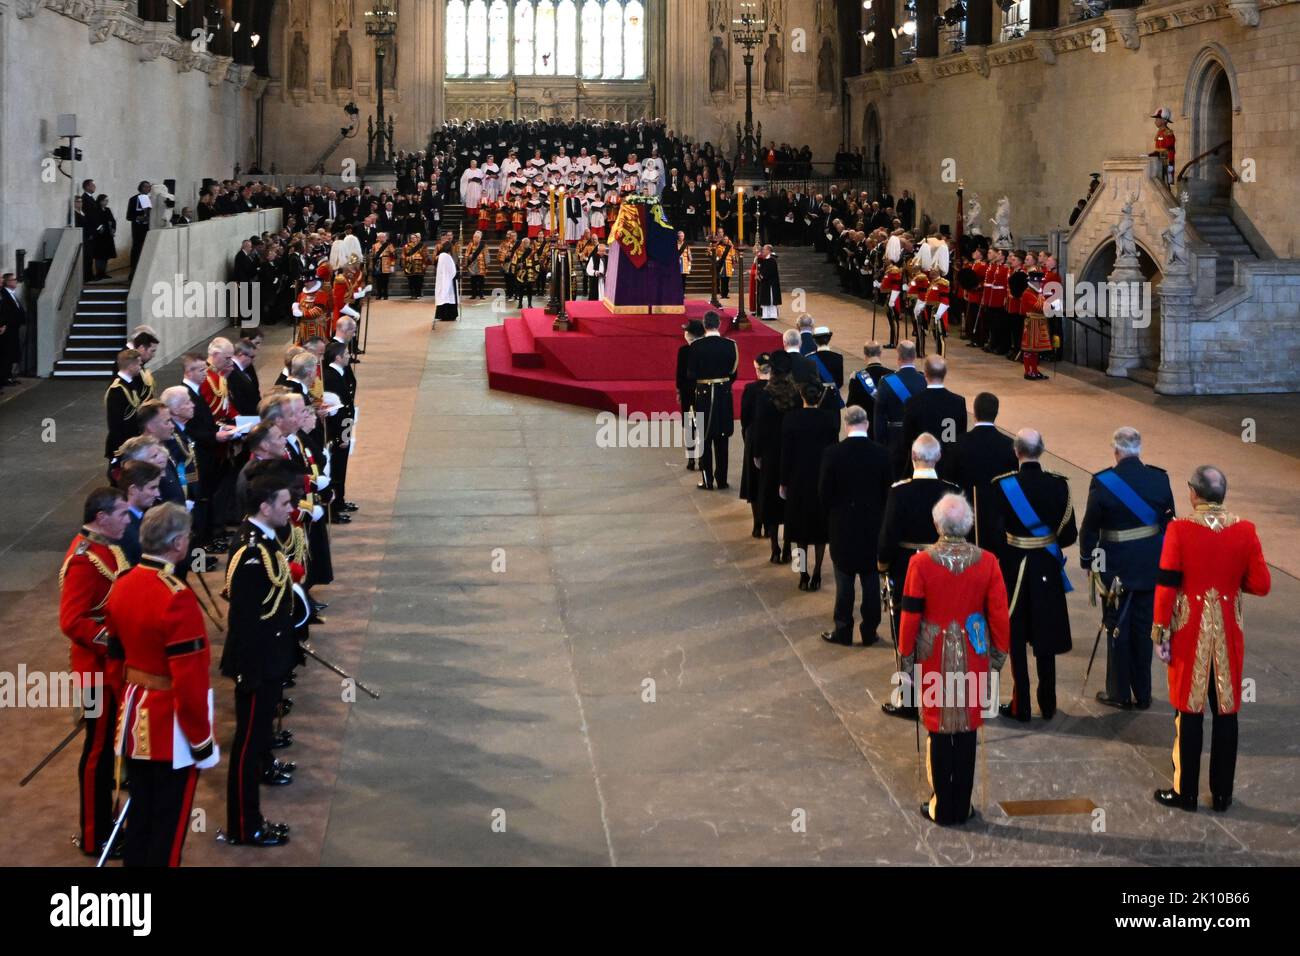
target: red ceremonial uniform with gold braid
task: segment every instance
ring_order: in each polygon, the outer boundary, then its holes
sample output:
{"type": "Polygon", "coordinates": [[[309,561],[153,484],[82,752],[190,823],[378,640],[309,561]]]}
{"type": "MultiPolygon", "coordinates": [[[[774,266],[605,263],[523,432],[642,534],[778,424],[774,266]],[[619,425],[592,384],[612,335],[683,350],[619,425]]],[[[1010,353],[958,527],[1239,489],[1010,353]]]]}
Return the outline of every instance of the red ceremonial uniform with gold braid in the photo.
{"type": "Polygon", "coordinates": [[[83,528],[73,539],[67,551],[59,576],[60,590],[60,628],[70,641],[70,666],[73,673],[102,673],[108,669],[108,647],[110,631],[105,625],[105,604],[115,580],[129,569],[129,562],[121,548],[96,532],[83,528]]]}
{"type": "Polygon", "coordinates": [[[935,316],[941,321],[944,331],[948,329],[947,311],[945,307],[950,305],[950,287],[947,279],[941,276],[928,286],[925,296],[925,302],[927,306],[931,307],[935,316]]]}
{"type": "Polygon", "coordinates": [[[1168,685],[1172,707],[1184,713],[1201,713],[1206,705],[1212,670],[1219,713],[1232,715],[1240,709],[1244,651],[1241,594],[1268,595],[1272,579],[1253,523],[1225,510],[1221,505],[1200,505],[1190,517],[1175,520],[1166,527],[1154,598],[1153,639],[1158,642],[1167,637],[1171,641],[1168,685]]]}
{"type": "Polygon", "coordinates": [[[195,760],[205,759],[213,752],[214,738],[208,710],[210,655],[208,640],[198,600],[188,586],[172,574],[172,566],[148,556],[118,579],[108,600],[106,622],[121,645],[125,658],[125,690],[118,718],[117,753],[129,759],[172,762],[173,756],[174,723],[178,724],[195,760]]]}
{"type": "Polygon", "coordinates": [[[302,342],[314,336],[329,339],[331,323],[329,317],[332,306],[331,290],[326,289],[323,283],[316,289],[311,291],[304,290],[299,293],[296,303],[299,314],[296,319],[298,324],[298,341],[302,342]]]}
{"type": "Polygon", "coordinates": [[[1027,289],[1017,300],[1020,313],[1025,316],[1020,345],[1021,351],[1038,353],[1052,351],[1053,347],[1049,324],[1044,312],[1046,301],[1042,295],[1032,289],[1027,289]]]}
{"type": "MultiPolygon", "coordinates": [[[[913,690],[927,729],[933,733],[958,733],[977,730],[982,723],[980,695],[985,694],[990,666],[1000,668],[1010,649],[1010,626],[1005,583],[997,557],[962,539],[944,538],[911,556],[901,599],[899,646],[903,671],[910,674],[914,663],[919,663],[919,682],[913,690]],[[966,706],[940,706],[956,703],[934,689],[927,694],[927,674],[975,674],[975,686],[963,682],[964,691],[975,690],[974,700],[966,696],[966,706]],[[986,622],[985,651],[976,650],[967,626],[972,614],[981,614],[986,622]]],[[[948,681],[934,687],[952,686],[948,681]]]]}
{"type": "Polygon", "coordinates": [[[207,404],[214,419],[218,424],[233,420],[234,412],[229,400],[226,378],[209,366],[203,382],[200,386],[200,395],[207,404]]]}

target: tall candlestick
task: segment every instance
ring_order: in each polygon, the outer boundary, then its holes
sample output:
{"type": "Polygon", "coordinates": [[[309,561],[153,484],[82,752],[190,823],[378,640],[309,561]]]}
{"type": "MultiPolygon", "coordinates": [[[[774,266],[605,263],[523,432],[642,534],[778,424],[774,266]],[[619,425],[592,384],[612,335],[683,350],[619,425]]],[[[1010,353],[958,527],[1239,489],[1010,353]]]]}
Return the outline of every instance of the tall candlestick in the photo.
{"type": "Polygon", "coordinates": [[[737,227],[738,233],[737,242],[738,246],[743,245],[744,239],[743,231],[744,213],[744,192],[743,187],[737,187],[736,191],[737,197],[737,212],[738,216],[737,221],[737,227]]]}
{"type": "Polygon", "coordinates": [[[554,231],[555,203],[555,192],[554,187],[548,187],[548,208],[547,231],[554,231]]]}
{"type": "Polygon", "coordinates": [[[710,185],[710,236],[715,235],[717,230],[716,221],[716,208],[717,188],[716,184],[710,185]]]}
{"type": "Polygon", "coordinates": [[[565,216],[565,189],[562,187],[558,190],[556,208],[556,219],[554,225],[554,229],[557,239],[560,237],[559,220],[565,216]]]}

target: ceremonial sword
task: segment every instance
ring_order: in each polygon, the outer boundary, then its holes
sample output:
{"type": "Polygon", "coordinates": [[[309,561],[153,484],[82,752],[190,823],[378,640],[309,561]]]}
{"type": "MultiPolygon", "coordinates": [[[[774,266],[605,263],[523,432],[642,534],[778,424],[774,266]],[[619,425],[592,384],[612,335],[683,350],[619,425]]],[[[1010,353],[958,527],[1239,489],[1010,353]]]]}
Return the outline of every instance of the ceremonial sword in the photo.
{"type": "Polygon", "coordinates": [[[19,783],[19,787],[24,787],[51,761],[70,743],[81,730],[87,719],[83,713],[67,736],[48,753],[40,761],[19,783]]]}

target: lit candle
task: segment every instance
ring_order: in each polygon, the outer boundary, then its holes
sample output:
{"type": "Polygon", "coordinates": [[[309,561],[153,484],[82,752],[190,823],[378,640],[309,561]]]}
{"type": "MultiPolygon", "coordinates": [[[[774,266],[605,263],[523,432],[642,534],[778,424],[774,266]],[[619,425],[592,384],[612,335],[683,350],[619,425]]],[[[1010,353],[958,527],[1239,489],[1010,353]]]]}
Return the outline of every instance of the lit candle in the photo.
{"type": "Polygon", "coordinates": [[[738,246],[743,246],[744,238],[743,230],[744,210],[744,206],[743,187],[737,187],[736,191],[737,197],[737,227],[738,233],[737,242],[738,246]]]}
{"type": "Polygon", "coordinates": [[[716,221],[716,197],[717,187],[715,183],[710,186],[711,196],[711,209],[710,236],[715,235],[717,230],[716,221]]]}

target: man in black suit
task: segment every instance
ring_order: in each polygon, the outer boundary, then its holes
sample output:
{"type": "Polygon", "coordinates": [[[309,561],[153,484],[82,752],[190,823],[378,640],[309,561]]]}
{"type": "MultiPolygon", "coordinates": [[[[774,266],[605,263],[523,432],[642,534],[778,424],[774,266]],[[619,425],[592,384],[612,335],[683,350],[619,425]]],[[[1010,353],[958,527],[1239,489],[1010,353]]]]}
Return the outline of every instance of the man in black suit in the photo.
{"type": "Polygon", "coordinates": [[[1024,428],[1016,434],[1014,446],[1020,468],[995,480],[990,504],[996,506],[1002,541],[992,543],[992,549],[999,559],[1008,591],[1011,622],[1011,655],[1014,686],[1012,701],[999,709],[1002,716],[1026,723],[1031,719],[1027,652],[1032,646],[1038,675],[1037,699],[1042,718],[1050,720],[1056,712],[1055,655],[1069,652],[1072,646],[1066,595],[1071,588],[1065,576],[1063,549],[1075,543],[1078,535],[1067,478],[1042,469],[1040,460],[1045,448],[1040,432],[1024,428]]]}
{"type": "Polygon", "coordinates": [[[234,347],[233,364],[227,377],[228,394],[230,402],[239,416],[257,416],[260,399],[260,391],[251,371],[251,367],[256,354],[256,349],[248,340],[241,339],[234,347]]]}
{"type": "Polygon", "coordinates": [[[12,273],[5,273],[0,288],[0,392],[7,385],[16,385],[15,368],[21,361],[20,330],[25,326],[27,317],[19,296],[17,277],[12,273]]]}
{"type": "Polygon", "coordinates": [[[831,349],[830,344],[832,333],[828,327],[824,326],[814,328],[813,335],[816,347],[815,354],[830,374],[834,382],[837,391],[843,390],[844,382],[844,363],[843,356],[831,349]]]}
{"type": "Polygon", "coordinates": [[[219,429],[207,401],[202,397],[201,388],[208,371],[207,359],[202,353],[188,352],[182,358],[183,384],[191,394],[193,408],[192,415],[184,424],[184,429],[192,444],[198,476],[197,486],[191,490],[191,496],[196,502],[192,538],[193,544],[214,551],[225,551],[226,541],[213,539],[213,519],[211,499],[221,477],[219,469],[219,445],[227,439],[219,436],[229,433],[229,429],[219,429]]]}
{"type": "Polygon", "coordinates": [[[915,368],[916,344],[908,339],[898,342],[897,350],[899,365],[897,371],[882,378],[876,400],[873,428],[879,440],[883,440],[889,449],[895,477],[901,477],[906,474],[909,445],[904,439],[904,418],[905,404],[925,389],[925,379],[915,368]]]}
{"type": "Polygon", "coordinates": [[[735,342],[720,335],[721,315],[711,309],[705,314],[703,322],[704,336],[690,345],[687,361],[687,375],[694,387],[694,409],[700,425],[698,440],[701,444],[700,466],[702,481],[696,486],[704,491],[714,488],[728,489],[728,442],[734,426],[734,412],[732,385],[738,375],[738,348],[735,342]]]}
{"type": "Polygon", "coordinates": [[[967,431],[967,411],[964,397],[948,390],[945,385],[947,370],[945,358],[932,354],[924,359],[924,373],[926,387],[907,402],[904,411],[903,439],[908,446],[923,433],[933,434],[941,442],[943,459],[951,455],[958,440],[967,431]]]}
{"type": "Polygon", "coordinates": [[[96,185],[93,179],[85,179],[82,184],[83,190],[80,199],[80,208],[82,235],[82,248],[83,282],[88,283],[94,280],[94,261],[93,248],[101,218],[96,192],[96,185]]]}
{"type": "Polygon", "coordinates": [[[240,251],[234,256],[233,271],[233,279],[237,282],[252,282],[258,277],[258,261],[254,253],[254,245],[251,238],[242,241],[240,251]]]}
{"type": "Polygon", "coordinates": [[[175,429],[172,423],[170,408],[160,400],[155,399],[143,403],[137,413],[142,435],[149,436],[159,443],[167,453],[166,461],[160,466],[161,470],[158,492],[160,500],[174,503],[184,506],[187,499],[186,488],[176,464],[172,458],[168,443],[174,439],[175,429]]]}
{"type": "Polygon", "coordinates": [[[1107,664],[1106,689],[1097,693],[1098,702],[1121,709],[1148,709],[1151,702],[1152,629],[1155,592],[1165,529],[1174,516],[1174,500],[1166,471],[1141,461],[1142,439],[1138,430],[1126,426],[1115,431],[1111,442],[1116,464],[1092,476],[1087,505],[1080,530],[1080,564],[1098,575],[1102,589],[1109,594],[1116,579],[1115,600],[1104,601],[1102,627],[1107,637],[1107,664]]]}
{"type": "MultiPolygon", "coordinates": [[[[878,342],[870,341],[864,344],[864,356],[867,364],[850,378],[847,399],[847,404],[861,407],[868,413],[868,422],[874,422],[875,407],[881,381],[891,371],[881,362],[882,348],[878,342]]],[[[878,444],[884,445],[883,436],[873,433],[872,438],[878,444]]]]}
{"type": "Polygon", "coordinates": [[[1015,470],[1017,464],[1012,438],[999,430],[995,424],[999,408],[998,398],[990,392],[980,392],[973,403],[975,423],[942,458],[940,470],[944,478],[960,486],[973,507],[975,518],[973,529],[974,543],[990,550],[996,542],[990,535],[996,509],[989,504],[992,478],[1015,470]]]}
{"type": "Polygon", "coordinates": [[[820,374],[815,363],[800,352],[801,338],[800,333],[794,329],[787,329],[783,334],[783,348],[791,356],[791,375],[794,382],[800,385],[821,382],[820,374]]]}
{"type": "MultiPolygon", "coordinates": [[[[913,555],[939,540],[932,514],[933,507],[945,494],[960,493],[956,486],[939,478],[936,469],[941,453],[940,443],[933,435],[923,434],[916,439],[911,449],[912,476],[896,482],[891,486],[886,504],[877,546],[877,569],[888,576],[894,599],[893,634],[898,635],[901,618],[903,591],[908,565],[913,555]]],[[[895,704],[891,701],[881,706],[886,714],[907,719],[918,719],[916,706],[895,704]]]]}
{"type": "Polygon", "coordinates": [[[152,188],[151,182],[141,181],[138,185],[136,195],[132,196],[128,202],[126,217],[131,224],[132,244],[130,256],[130,271],[129,278],[133,277],[135,272],[145,239],[149,230],[152,210],[152,201],[149,194],[152,188]]]}
{"type": "Polygon", "coordinates": [[[852,645],[855,592],[855,584],[860,581],[862,588],[860,633],[864,647],[875,643],[881,616],[876,548],[885,505],[890,489],[891,471],[886,451],[869,437],[868,414],[861,406],[849,405],[844,414],[847,438],[824,451],[819,478],[819,498],[827,511],[829,540],[836,587],[833,630],[821,633],[823,640],[847,646],[852,645]]]}
{"type": "Polygon", "coordinates": [[[129,515],[127,527],[118,543],[132,566],[138,564],[142,555],[139,539],[139,528],[145,512],[159,499],[159,488],[162,471],[158,466],[146,461],[134,460],[124,464],[117,485],[127,497],[129,515]]]}
{"type": "Polygon", "coordinates": [[[694,384],[689,377],[688,366],[691,345],[704,336],[703,323],[699,320],[689,320],[683,327],[684,343],[678,348],[675,375],[675,382],[687,448],[686,452],[687,470],[695,470],[696,462],[702,449],[698,445],[698,437],[695,433],[695,420],[692,413],[694,402],[694,384]]]}
{"type": "Polygon", "coordinates": [[[340,401],[339,410],[325,419],[326,435],[331,455],[331,472],[334,492],[331,505],[332,515],[337,519],[339,515],[356,510],[357,506],[346,499],[346,486],[351,438],[351,427],[355,417],[356,380],[348,362],[348,346],[340,341],[332,341],[324,348],[326,364],[322,373],[324,390],[338,396],[340,401]]]}

